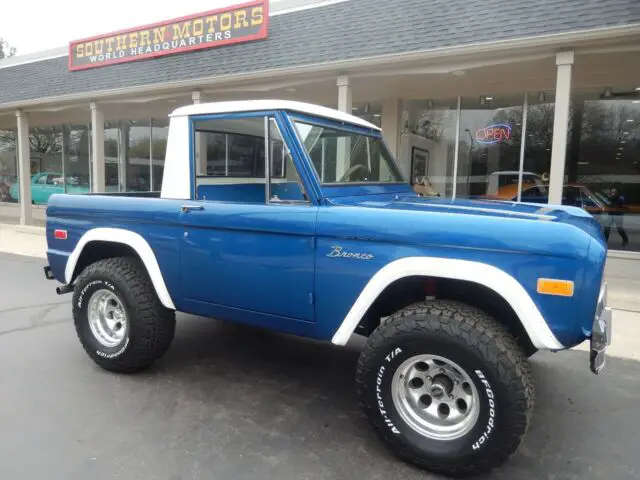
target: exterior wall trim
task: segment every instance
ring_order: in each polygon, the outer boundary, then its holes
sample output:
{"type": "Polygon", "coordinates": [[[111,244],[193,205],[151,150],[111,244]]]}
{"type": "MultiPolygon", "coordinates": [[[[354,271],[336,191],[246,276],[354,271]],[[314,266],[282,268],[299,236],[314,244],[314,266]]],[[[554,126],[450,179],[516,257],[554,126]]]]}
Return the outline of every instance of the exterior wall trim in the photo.
{"type": "MultiPolygon", "coordinates": [[[[442,47],[433,49],[353,59],[349,59],[277,69],[268,69],[245,74],[215,75],[201,78],[96,91],[12,102],[0,105],[0,109],[13,109],[84,100],[90,101],[112,96],[120,96],[164,90],[181,89],[191,89],[204,86],[221,85],[232,82],[252,80],[265,80],[271,77],[315,73],[335,69],[350,69],[383,65],[389,66],[401,62],[427,60],[490,52],[495,55],[497,50],[504,52],[527,48],[540,48],[566,45],[569,41],[573,46],[577,42],[594,41],[636,35],[640,35],[640,23],[630,25],[592,29],[539,36],[517,38],[504,40],[463,45],[442,47]]],[[[550,57],[556,53],[550,52],[550,57]]]]}

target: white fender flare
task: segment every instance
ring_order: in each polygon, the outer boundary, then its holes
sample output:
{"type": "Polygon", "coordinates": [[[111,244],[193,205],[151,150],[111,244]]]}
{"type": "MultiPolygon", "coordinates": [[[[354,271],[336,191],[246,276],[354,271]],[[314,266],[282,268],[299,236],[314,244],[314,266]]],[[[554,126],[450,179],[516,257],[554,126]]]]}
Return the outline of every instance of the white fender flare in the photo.
{"type": "Polygon", "coordinates": [[[331,342],[338,345],[345,345],[370,306],[388,285],[402,278],[412,276],[428,276],[469,281],[486,286],[504,298],[514,310],[535,347],[539,349],[560,350],[565,348],[554,335],[535,304],[524,288],[514,277],[491,265],[473,261],[432,257],[408,257],[391,262],[378,271],[369,281],[362,291],[333,337],[331,342]]]}
{"type": "Polygon", "coordinates": [[[68,258],[65,270],[65,279],[67,284],[71,283],[76,265],[85,246],[92,241],[101,241],[128,245],[136,251],[146,268],[156,292],[162,304],[168,309],[175,310],[174,304],[170,296],[154,253],[147,241],[139,234],[125,229],[109,228],[96,228],[88,231],[81,237],[73,251],[68,258]]]}

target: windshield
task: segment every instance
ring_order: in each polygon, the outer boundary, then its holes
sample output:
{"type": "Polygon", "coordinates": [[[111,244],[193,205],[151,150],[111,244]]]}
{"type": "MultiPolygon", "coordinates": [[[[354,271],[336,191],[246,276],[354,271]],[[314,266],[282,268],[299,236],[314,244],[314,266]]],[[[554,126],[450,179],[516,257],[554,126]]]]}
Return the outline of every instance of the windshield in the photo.
{"type": "Polygon", "coordinates": [[[404,182],[390,154],[381,139],[361,134],[298,121],[294,121],[298,133],[318,175],[322,184],[377,183],[393,183],[404,182]]]}

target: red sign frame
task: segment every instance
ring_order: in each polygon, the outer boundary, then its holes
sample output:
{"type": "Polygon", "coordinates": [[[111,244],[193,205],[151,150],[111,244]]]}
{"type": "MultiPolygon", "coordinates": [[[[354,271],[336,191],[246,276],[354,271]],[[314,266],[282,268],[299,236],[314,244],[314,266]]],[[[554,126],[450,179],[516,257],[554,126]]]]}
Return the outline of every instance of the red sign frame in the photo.
{"type": "Polygon", "coordinates": [[[268,38],[269,12],[269,0],[258,0],[182,17],[117,31],[77,40],[71,41],[69,45],[68,70],[75,71],[126,63],[204,49],[213,49],[222,46],[268,38]],[[216,39],[215,43],[211,42],[175,48],[136,55],[131,55],[120,58],[94,62],[82,65],[77,65],[73,63],[77,46],[91,44],[99,40],[109,39],[165,27],[169,27],[196,19],[262,6],[262,22],[258,32],[227,39],[216,39]]]}

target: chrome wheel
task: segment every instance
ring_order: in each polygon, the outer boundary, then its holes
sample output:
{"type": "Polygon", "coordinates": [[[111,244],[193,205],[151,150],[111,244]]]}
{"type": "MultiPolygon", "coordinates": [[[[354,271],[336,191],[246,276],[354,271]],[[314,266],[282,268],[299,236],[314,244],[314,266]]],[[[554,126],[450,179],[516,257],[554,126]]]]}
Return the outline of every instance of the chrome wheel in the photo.
{"type": "Polygon", "coordinates": [[[468,374],[456,363],[446,358],[434,355],[419,355],[410,358],[403,362],[396,371],[392,380],[392,397],[396,409],[402,418],[413,430],[426,437],[437,440],[454,440],[467,434],[475,425],[479,415],[479,397],[476,387],[468,374]]]}
{"type": "Polygon", "coordinates": [[[118,346],[126,336],[128,323],[125,310],[121,301],[115,293],[109,290],[101,289],[94,292],[90,298],[88,304],[87,312],[90,328],[94,336],[101,345],[110,348],[118,346]]]}

